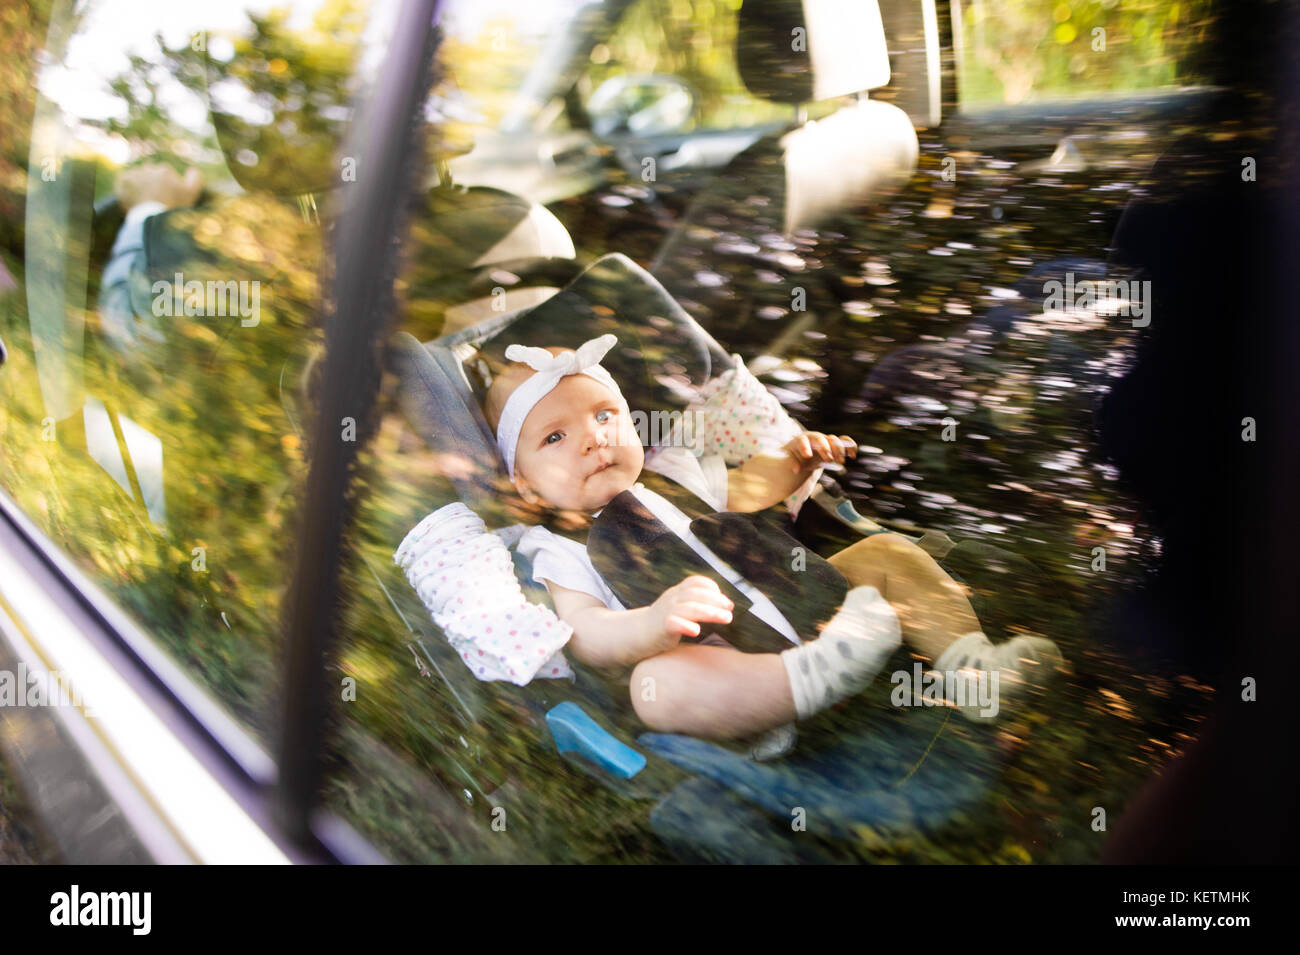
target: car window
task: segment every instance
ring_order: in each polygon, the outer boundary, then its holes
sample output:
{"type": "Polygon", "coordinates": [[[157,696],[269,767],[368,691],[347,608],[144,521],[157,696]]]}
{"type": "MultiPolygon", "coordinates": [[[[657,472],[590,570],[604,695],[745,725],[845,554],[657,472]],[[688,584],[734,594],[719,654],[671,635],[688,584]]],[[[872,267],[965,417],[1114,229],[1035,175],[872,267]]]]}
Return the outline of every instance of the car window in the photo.
{"type": "Polygon", "coordinates": [[[1115,0],[1093,3],[1069,3],[1052,0],[1017,0],[1011,1],[961,0],[952,4],[955,31],[960,106],[964,109],[1070,99],[1123,96],[1202,83],[1205,77],[1195,57],[1216,6],[1209,0],[1158,0],[1147,2],[1115,0]]]}
{"type": "Polygon", "coordinates": [[[381,4],[153,4],[145,17],[137,5],[109,1],[60,7],[36,71],[34,115],[26,137],[25,244],[5,249],[5,264],[17,287],[6,297],[3,448],[0,452],[0,484],[30,518],[199,683],[266,744],[274,737],[277,703],[279,604],[292,561],[298,494],[305,470],[300,384],[316,345],[322,241],[334,198],[364,155],[337,160],[356,97],[380,60],[388,8],[381,4]]]}
{"type": "MultiPolygon", "coordinates": [[[[159,4],[160,37],[115,1],[86,5],[53,26],[24,143],[25,188],[3,208],[26,207],[21,233],[3,222],[0,488],[263,743],[276,739],[281,702],[281,607],[303,521],[334,521],[338,513],[299,514],[306,469],[356,442],[337,593],[327,594],[338,639],[317,676],[327,695],[323,803],[391,861],[842,861],[951,862],[1096,861],[1100,844],[1079,798],[1120,806],[1193,735],[1210,697],[1194,676],[1145,673],[1097,633],[1160,564],[1161,532],[1098,442],[1099,407],[1132,366],[1152,293],[1118,264],[1098,298],[1119,214],[1162,184],[1149,168],[1186,121],[1089,114],[1055,154],[1062,125],[1040,119],[1001,154],[936,125],[921,136],[890,102],[852,97],[818,106],[865,135],[834,140],[836,160],[881,175],[835,200],[815,225],[786,229],[786,183],[818,178],[817,150],[796,170],[774,135],[715,154],[668,208],[655,180],[609,173],[597,131],[563,122],[605,87],[616,115],[635,117],[691,87],[690,132],[799,123],[794,110],[753,100],[739,86],[734,47],[737,2],[638,0],[591,36],[574,23],[574,4],[481,4],[449,3],[418,167],[400,235],[372,237],[401,249],[392,314],[357,316],[386,331],[374,414],[341,418],[323,447],[306,446],[326,386],[319,358],[331,229],[349,184],[367,175],[365,143],[350,139],[352,107],[384,57],[387,4],[254,4],[221,12],[159,4]],[[804,573],[813,557],[868,541],[938,564],[1000,646],[1050,637],[1073,668],[992,731],[893,690],[935,656],[898,645],[866,691],[767,733],[719,742],[706,733],[650,731],[637,710],[632,674],[578,658],[524,533],[572,530],[509,481],[484,407],[509,345],[577,344],[606,331],[619,339],[606,355],[641,418],[636,439],[713,505],[732,493],[726,470],[807,430],[854,437],[860,453],[817,483],[821,496],[777,500],[763,525],[703,524],[763,588],[804,573]],[[799,540],[769,566],[755,556],[780,533],[799,540]]],[[[1038,6],[1006,21],[953,4],[965,42],[1008,52],[1028,81],[977,75],[973,102],[1031,102],[1066,88],[1033,65],[1045,54],[1038,6]]],[[[654,573],[690,565],[679,553],[659,565],[634,546],[604,553],[607,584],[644,596],[654,573]]],[[[1165,73],[1115,67],[1094,74],[1101,88],[1160,87],[1165,73]]],[[[1060,47],[1083,41],[1071,5],[1048,9],[1060,47]]],[[[1180,36],[1194,7],[1168,5],[1163,21],[1180,36]]],[[[794,611],[818,587],[796,576],[794,611]]],[[[1214,168],[1193,149],[1181,172],[1214,168]]]]}
{"type": "MultiPolygon", "coordinates": [[[[1131,365],[1142,323],[1139,302],[1067,304],[1049,295],[1104,273],[1113,224],[1170,132],[1143,116],[1118,133],[1104,113],[1080,120],[1082,166],[1071,171],[1052,159],[1061,125],[1039,122],[1034,146],[989,154],[937,127],[925,131],[915,171],[891,190],[856,199],[817,227],[781,233],[785,159],[778,148],[748,152],[743,166],[700,180],[669,244],[651,183],[578,179],[564,162],[537,163],[537,127],[503,125],[456,160],[449,183],[433,176],[416,201],[383,391],[345,556],[343,649],[329,682],[342,699],[326,802],[395,860],[537,858],[558,861],[783,858],[792,815],[780,783],[821,753],[840,753],[838,797],[894,806],[902,784],[921,787],[909,811],[959,813],[957,801],[1011,800],[1031,786],[1044,829],[1020,836],[1011,815],[962,821],[963,839],[947,840],[913,830],[822,832],[794,850],[817,858],[969,861],[1094,858],[1094,839],[1064,817],[1074,789],[1095,784],[1092,767],[1104,764],[1115,792],[1133,792],[1153,758],[1150,740],[1179,740],[1206,709],[1205,687],[1192,679],[1162,682],[1159,702],[1147,695],[1148,677],[1124,662],[1099,664],[1089,648],[1097,613],[1149,577],[1162,541],[1095,439],[1096,406],[1131,365]],[[476,411],[510,341],[547,345],[580,327],[617,333],[611,365],[641,355],[650,366],[628,391],[666,403],[726,370],[737,353],[763,387],[765,414],[859,440],[863,454],[834,480],[864,521],[847,526],[836,503],[802,507],[796,530],[831,553],[882,527],[909,537],[966,588],[978,619],[1001,642],[1047,634],[1087,677],[1065,679],[990,752],[957,716],[909,715],[888,703],[890,674],[912,674],[908,651],[880,677],[873,703],[859,699],[804,727],[792,762],[764,764],[750,740],[723,744],[649,731],[634,712],[629,674],[611,675],[505,621],[502,600],[526,600],[528,615],[555,608],[517,536],[538,519],[501,475],[489,427],[476,411]],[[457,538],[439,543],[428,522],[451,506],[473,511],[466,536],[500,557],[497,591],[457,538]],[[599,761],[621,751],[590,724],[646,758],[645,768],[624,778],[599,761]],[[515,645],[491,648],[507,636],[540,651],[546,666],[513,673],[515,645]],[[714,338],[710,348],[674,335],[679,308],[714,338]],[[573,251],[563,254],[542,240],[558,218],[568,229],[573,251]],[[615,289],[643,263],[651,283],[620,300],[615,289]],[[584,274],[603,290],[572,298],[554,290],[584,274]],[[484,600],[472,622],[445,601],[484,600]],[[460,626],[504,626],[478,644],[460,626]],[[865,767],[898,766],[885,784],[865,767]],[[443,576],[465,588],[447,597],[443,576]]],[[[579,44],[585,97],[619,75],[677,77],[702,87],[700,125],[760,123],[775,115],[736,101],[731,5],[641,1],[589,50],[558,14],[538,35],[579,44]]],[[[660,570],[629,549],[620,585],[660,570]]],[[[908,131],[885,103],[871,103],[901,139],[908,131]]],[[[724,422],[715,441],[744,440],[724,422]]],[[[1001,42],[990,19],[983,43],[1001,42]]],[[[826,812],[849,811],[828,794],[826,812]]],[[[1035,40],[1016,62],[1034,59],[1035,40]]]]}

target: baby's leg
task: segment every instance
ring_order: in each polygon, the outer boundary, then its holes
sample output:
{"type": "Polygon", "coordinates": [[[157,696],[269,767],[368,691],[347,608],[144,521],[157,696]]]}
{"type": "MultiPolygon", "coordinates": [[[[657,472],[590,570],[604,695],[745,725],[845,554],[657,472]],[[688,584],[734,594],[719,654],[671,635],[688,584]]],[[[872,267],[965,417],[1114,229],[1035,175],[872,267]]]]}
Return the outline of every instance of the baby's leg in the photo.
{"type": "Polygon", "coordinates": [[[913,648],[933,661],[959,636],[982,629],[962,586],[955,581],[920,547],[900,534],[886,533],[864,538],[829,558],[829,562],[839,570],[852,586],[870,585],[876,587],[898,614],[904,640],[913,648]]]}
{"type": "Polygon", "coordinates": [[[996,645],[989,640],[970,605],[965,589],[948,575],[929,554],[908,539],[895,534],[876,534],[857,542],[829,559],[853,585],[874,585],[898,615],[904,640],[920,653],[928,657],[936,669],[951,674],[962,674],[964,692],[953,682],[948,697],[965,717],[982,724],[1015,705],[1029,685],[1045,683],[1064,660],[1057,645],[1045,637],[1020,635],[996,645]]]}
{"type": "MultiPolygon", "coordinates": [[[[780,654],[747,654],[730,648],[700,645],[684,645],[643,661],[633,671],[629,687],[634,708],[644,723],[656,731],[682,733],[703,738],[724,739],[740,738],[792,722],[798,718],[788,672],[780,654]]],[[[935,661],[957,637],[982,629],[961,585],[954,581],[924,550],[898,534],[877,534],[859,541],[828,559],[854,587],[873,585],[897,613],[903,637],[914,649],[935,661]]]]}
{"type": "Polygon", "coordinates": [[[749,736],[796,720],[795,706],[787,673],[778,653],[749,654],[727,647],[685,644],[642,661],[632,671],[629,686],[634,707],[641,720],[654,731],[686,734],[707,739],[731,739],[749,736]]]}

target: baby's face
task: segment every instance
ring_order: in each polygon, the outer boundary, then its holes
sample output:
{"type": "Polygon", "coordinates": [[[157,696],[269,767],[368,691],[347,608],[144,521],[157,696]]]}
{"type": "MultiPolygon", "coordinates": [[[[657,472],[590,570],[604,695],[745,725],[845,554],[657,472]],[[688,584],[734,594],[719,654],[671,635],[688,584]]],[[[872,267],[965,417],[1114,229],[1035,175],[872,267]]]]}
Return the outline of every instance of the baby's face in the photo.
{"type": "Polygon", "coordinates": [[[515,458],[515,473],[522,483],[554,508],[593,511],[604,507],[614,496],[631,487],[640,475],[644,462],[644,450],[625,406],[601,384],[583,373],[566,376],[530,410],[521,430],[515,458]]]}

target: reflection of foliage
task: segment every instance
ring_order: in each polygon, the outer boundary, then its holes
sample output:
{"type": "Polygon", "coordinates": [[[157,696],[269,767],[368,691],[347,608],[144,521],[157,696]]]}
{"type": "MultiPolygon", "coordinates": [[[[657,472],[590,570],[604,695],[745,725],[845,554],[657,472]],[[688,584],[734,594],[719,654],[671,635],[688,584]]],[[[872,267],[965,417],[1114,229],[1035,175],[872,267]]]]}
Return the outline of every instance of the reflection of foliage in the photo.
{"type": "Polygon", "coordinates": [[[263,187],[279,193],[301,192],[340,181],[332,166],[349,104],[354,96],[359,38],[366,20],[356,0],[332,0],[315,13],[311,29],[301,34],[287,29],[287,11],[273,12],[262,18],[250,15],[253,35],[236,40],[234,56],[228,64],[209,59],[214,118],[228,156],[244,166],[250,153],[256,160],[255,178],[263,187]],[[248,91],[257,107],[275,119],[250,121],[233,110],[223,110],[217,94],[222,86],[233,83],[248,91]]]}
{"type": "Polygon", "coordinates": [[[0,9],[0,247],[16,255],[20,254],[30,132],[36,98],[34,75],[38,65],[37,51],[41,48],[54,0],[37,0],[29,3],[3,5],[0,9]]]}
{"type": "Polygon", "coordinates": [[[975,0],[964,6],[963,26],[965,57],[960,66],[963,104],[1016,104],[1035,100],[1095,94],[1113,94],[1193,82],[1200,78],[1188,73],[1190,57],[1216,0],[975,0]],[[1094,50],[1094,35],[1098,29],[1104,31],[1105,51],[1094,50]]]}
{"type": "Polygon", "coordinates": [[[208,100],[216,132],[230,169],[240,180],[251,180],[274,193],[289,194],[324,188],[340,181],[333,165],[355,87],[359,40],[365,25],[364,11],[356,0],[331,0],[315,12],[310,28],[296,31],[288,26],[289,9],[272,10],[261,16],[249,13],[249,33],[232,39],[233,55],[227,61],[212,55],[213,36],[207,36],[197,51],[193,40],[170,48],[158,34],[158,63],[132,55],[130,70],[111,81],[112,90],[127,106],[127,118],[107,120],[104,127],[128,140],[138,153],[165,158],[175,155],[175,145],[193,139],[194,132],[178,127],[159,98],[160,87],[171,79],[208,100]]]}
{"type": "Polygon", "coordinates": [[[512,18],[496,17],[484,21],[481,28],[474,36],[466,38],[451,33],[445,34],[439,56],[440,66],[449,83],[439,94],[453,98],[446,107],[458,118],[471,123],[495,126],[503,119],[519,92],[526,74],[537,54],[536,45],[520,34],[512,18]]]}
{"type": "Polygon", "coordinates": [[[59,441],[42,441],[43,408],[31,357],[30,332],[21,298],[9,296],[11,315],[3,334],[12,351],[6,370],[0,483],[52,538],[245,723],[269,743],[275,712],[276,648],[279,637],[277,606],[292,548],[294,489],[302,479],[300,441],[285,411],[280,379],[291,402],[300,368],[313,339],[307,328],[315,313],[319,237],[294,208],[249,197],[228,202],[221,208],[172,212],[168,226],[186,235],[191,255],[166,264],[195,278],[261,282],[259,325],[241,328],[239,318],[199,317],[164,319],[165,345],[135,355],[129,364],[103,354],[93,313],[88,317],[86,392],[161,439],[168,522],[164,529],[153,525],[89,456],[74,417],[59,424],[59,441]],[[195,547],[205,548],[206,572],[192,568],[195,547]]]}
{"type": "Polygon", "coordinates": [[[589,74],[592,92],[608,77],[637,73],[664,73],[687,82],[697,94],[696,121],[701,128],[726,128],[789,121],[793,113],[789,107],[768,103],[749,94],[741,81],[735,59],[738,0],[640,0],[628,10],[606,45],[597,48],[589,74]]]}
{"type": "MultiPolygon", "coordinates": [[[[175,76],[189,76],[186,85],[202,93],[200,63],[189,47],[184,45],[173,50],[166,47],[160,34],[156,38],[166,69],[137,54],[129,55],[129,69],[109,82],[110,90],[124,106],[127,114],[125,120],[114,117],[92,123],[126,139],[135,158],[169,162],[180,170],[186,163],[195,134],[172,119],[171,112],[163,102],[175,76]]],[[[209,164],[217,157],[208,156],[209,164]]]]}
{"type": "MultiPolygon", "coordinates": [[[[581,93],[587,98],[608,78],[634,73],[660,73],[676,76],[691,86],[696,93],[695,123],[704,128],[723,128],[789,121],[792,110],[758,100],[747,92],[737,72],[734,54],[739,0],[639,0],[624,13],[614,33],[592,51],[592,58],[581,79],[581,93]]],[[[457,91],[471,100],[453,100],[450,108],[470,122],[494,126],[499,123],[519,92],[526,69],[533,64],[536,50],[509,17],[487,20],[472,38],[447,37],[441,59],[457,91]]]]}

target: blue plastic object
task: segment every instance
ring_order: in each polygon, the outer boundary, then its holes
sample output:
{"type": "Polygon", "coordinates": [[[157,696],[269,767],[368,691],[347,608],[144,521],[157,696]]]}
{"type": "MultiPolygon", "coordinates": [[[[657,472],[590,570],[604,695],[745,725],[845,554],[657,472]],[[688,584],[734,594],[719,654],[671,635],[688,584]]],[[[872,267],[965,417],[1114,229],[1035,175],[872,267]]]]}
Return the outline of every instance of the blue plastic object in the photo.
{"type": "Polygon", "coordinates": [[[618,778],[629,779],[641,771],[648,764],[645,756],[620,741],[597,723],[576,703],[567,701],[554,707],[546,713],[545,719],[560,753],[576,752],[585,757],[601,769],[618,778]]]}

